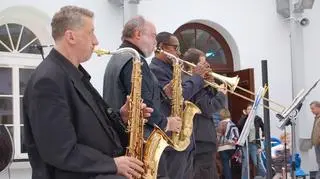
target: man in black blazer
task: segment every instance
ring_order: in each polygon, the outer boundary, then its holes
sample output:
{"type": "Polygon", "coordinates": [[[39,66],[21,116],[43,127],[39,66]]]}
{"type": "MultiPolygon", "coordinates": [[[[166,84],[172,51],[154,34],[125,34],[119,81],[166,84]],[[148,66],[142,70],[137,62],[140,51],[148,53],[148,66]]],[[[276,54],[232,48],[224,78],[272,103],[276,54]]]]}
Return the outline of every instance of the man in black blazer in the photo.
{"type": "MultiPolygon", "coordinates": [[[[51,23],[52,29],[52,36],[55,41],[55,46],[47,57],[37,68],[28,83],[23,100],[25,139],[32,171],[32,179],[114,179],[139,177],[143,171],[142,162],[134,158],[123,156],[127,145],[128,139],[125,132],[128,115],[128,107],[127,103],[117,112],[108,107],[100,95],[90,83],[90,76],[80,64],[90,58],[94,48],[98,43],[94,33],[93,18],[93,12],[86,9],[73,6],[67,6],[62,8],[55,14],[51,23]]],[[[149,117],[152,109],[142,105],[145,117],[149,117]]]]}

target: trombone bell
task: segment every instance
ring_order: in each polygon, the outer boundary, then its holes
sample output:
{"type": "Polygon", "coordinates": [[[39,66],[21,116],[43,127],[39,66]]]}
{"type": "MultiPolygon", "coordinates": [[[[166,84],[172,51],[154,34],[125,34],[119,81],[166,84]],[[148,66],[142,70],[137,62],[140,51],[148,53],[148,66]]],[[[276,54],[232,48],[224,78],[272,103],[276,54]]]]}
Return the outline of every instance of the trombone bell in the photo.
{"type": "Polygon", "coordinates": [[[236,87],[237,88],[240,78],[238,76],[232,77],[228,77],[212,72],[208,73],[214,77],[214,78],[219,80],[224,83],[226,83],[232,92],[235,91],[236,87]]]}

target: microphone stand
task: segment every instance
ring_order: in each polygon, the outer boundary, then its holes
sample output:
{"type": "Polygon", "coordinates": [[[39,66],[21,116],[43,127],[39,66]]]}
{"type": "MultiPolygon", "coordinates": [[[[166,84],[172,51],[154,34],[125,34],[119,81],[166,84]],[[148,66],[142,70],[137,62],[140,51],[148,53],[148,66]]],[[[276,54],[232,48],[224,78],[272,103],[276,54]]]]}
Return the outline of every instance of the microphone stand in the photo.
{"type": "MultiPolygon", "coordinates": [[[[297,116],[301,109],[303,102],[300,102],[297,106],[291,113],[289,119],[285,125],[287,125],[285,126],[291,125],[292,147],[291,155],[292,153],[291,159],[292,157],[291,164],[291,173],[292,179],[296,179],[296,175],[295,174],[296,170],[296,166],[295,155],[297,150],[296,147],[296,133],[295,135],[296,124],[297,116]]],[[[286,178],[287,176],[287,166],[285,166],[286,174],[286,178]]],[[[286,155],[286,141],[285,143],[285,157],[286,155]]],[[[287,161],[284,162],[287,163],[287,161]]],[[[286,157],[285,158],[286,160],[286,157]]]]}
{"type": "Polygon", "coordinates": [[[295,99],[294,99],[292,104],[280,114],[276,114],[276,117],[280,119],[282,122],[280,126],[281,129],[285,128],[285,126],[291,125],[292,147],[292,156],[291,169],[292,179],[296,179],[296,177],[295,173],[296,167],[295,163],[296,163],[295,159],[296,147],[296,135],[295,133],[297,116],[300,111],[304,101],[306,97],[317,85],[320,80],[319,78],[306,92],[302,91],[302,93],[299,93],[295,99]]]}
{"type": "Polygon", "coordinates": [[[42,59],[44,60],[44,55],[43,46],[39,45],[38,44],[37,49],[40,51],[42,59]]]}
{"type": "Polygon", "coordinates": [[[285,151],[284,156],[284,160],[285,174],[285,179],[287,179],[287,171],[288,173],[287,168],[287,151],[286,153],[287,147],[287,139],[286,126],[284,129],[285,138],[284,147],[284,153],[285,151]]]}
{"type": "Polygon", "coordinates": [[[40,53],[43,60],[44,60],[44,52],[43,48],[48,47],[53,47],[53,45],[39,45],[35,44],[37,45],[32,45],[32,47],[37,49],[37,51],[38,49],[40,53]]]}

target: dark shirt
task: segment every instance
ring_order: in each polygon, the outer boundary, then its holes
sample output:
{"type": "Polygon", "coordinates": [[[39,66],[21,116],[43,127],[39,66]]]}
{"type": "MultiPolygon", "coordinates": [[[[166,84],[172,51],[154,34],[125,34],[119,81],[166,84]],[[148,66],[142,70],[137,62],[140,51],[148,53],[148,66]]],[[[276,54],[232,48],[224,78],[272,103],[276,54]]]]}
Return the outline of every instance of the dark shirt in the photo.
{"type": "MultiPolygon", "coordinates": [[[[160,86],[162,90],[166,84],[167,85],[172,80],[173,74],[173,69],[172,65],[164,62],[154,57],[151,62],[150,64],[150,68],[154,74],[155,74],[159,82],[160,86]]],[[[201,90],[204,84],[203,78],[198,75],[193,75],[192,77],[186,78],[182,78],[182,82],[183,96],[184,100],[190,100],[195,94],[201,90]]],[[[163,96],[162,100],[162,104],[161,108],[163,113],[167,116],[169,116],[170,115],[171,107],[170,101],[166,101],[169,99],[164,96],[163,96]]]]}
{"type": "MultiPolygon", "coordinates": [[[[256,140],[255,143],[259,146],[257,147],[261,147],[260,142],[260,137],[259,128],[261,128],[263,137],[264,135],[264,124],[262,118],[257,115],[256,115],[254,119],[255,132],[255,136],[256,140]]],[[[237,125],[239,129],[240,134],[241,133],[247,120],[248,115],[242,115],[240,118],[240,119],[237,125]]]]}
{"type": "Polygon", "coordinates": [[[226,97],[223,93],[216,90],[209,86],[207,86],[200,91],[192,97],[191,101],[195,104],[201,109],[201,113],[196,115],[194,121],[194,129],[196,144],[196,153],[199,154],[209,152],[215,152],[217,148],[217,139],[216,128],[215,123],[213,117],[217,112],[218,114],[220,110],[225,107],[226,103],[226,97]]]}
{"type": "MultiPolygon", "coordinates": [[[[155,57],[151,60],[150,68],[156,76],[159,81],[159,83],[162,90],[166,84],[167,85],[172,80],[173,74],[173,68],[171,64],[166,63],[155,57]]],[[[183,96],[184,100],[189,100],[193,96],[200,90],[201,90],[204,84],[204,82],[202,78],[198,75],[194,75],[194,76],[182,81],[182,86],[183,96]]],[[[166,116],[170,116],[171,112],[171,101],[166,98],[162,98],[161,103],[161,110],[166,116]]],[[[187,150],[190,150],[194,148],[195,144],[194,140],[194,136],[192,134],[191,139],[192,143],[191,144],[188,148],[187,150]]]]}
{"type": "MultiPolygon", "coordinates": [[[[133,65],[132,57],[119,54],[112,57],[106,69],[105,77],[104,92],[104,99],[109,101],[114,100],[109,103],[113,108],[119,108],[118,104],[125,104],[125,96],[130,95],[131,89],[131,80],[133,65]],[[116,86],[114,90],[112,90],[107,86],[116,86]],[[115,101],[119,101],[116,105],[115,101]],[[120,63],[124,63],[120,65],[120,63]]],[[[160,108],[160,93],[159,82],[151,71],[145,58],[143,53],[137,46],[133,44],[128,41],[124,41],[119,48],[129,47],[135,49],[140,54],[140,58],[142,63],[141,70],[142,80],[141,93],[141,97],[146,105],[154,109],[145,126],[145,137],[149,136],[155,125],[159,125],[158,126],[163,129],[167,126],[167,120],[165,116],[161,113],[160,108]]]]}
{"type": "Polygon", "coordinates": [[[47,57],[36,69],[28,82],[23,99],[23,105],[25,142],[28,152],[30,163],[32,167],[32,179],[56,179],[60,178],[77,179],[88,179],[100,174],[112,175],[116,174],[116,167],[113,158],[122,155],[124,152],[125,141],[127,141],[127,136],[125,132],[125,128],[121,120],[118,112],[115,112],[104,103],[98,93],[90,83],[90,75],[83,69],[81,65],[77,68],[67,59],[54,48],[47,57]]]}
{"type": "MultiPolygon", "coordinates": [[[[79,72],[83,74],[82,79],[83,82],[88,91],[91,93],[93,99],[98,105],[99,109],[105,116],[107,124],[113,127],[113,129],[114,129],[120,133],[121,133],[120,136],[127,136],[125,130],[126,132],[126,126],[123,122],[120,116],[119,110],[115,110],[109,107],[103,99],[98,92],[92,85],[90,81],[91,77],[83,68],[82,66],[79,66],[79,72]]],[[[122,146],[126,147],[128,144],[128,137],[119,138],[121,139],[122,146]]],[[[112,130],[114,135],[116,135],[114,130],[112,130]]],[[[124,151],[120,154],[124,154],[124,151]]]]}

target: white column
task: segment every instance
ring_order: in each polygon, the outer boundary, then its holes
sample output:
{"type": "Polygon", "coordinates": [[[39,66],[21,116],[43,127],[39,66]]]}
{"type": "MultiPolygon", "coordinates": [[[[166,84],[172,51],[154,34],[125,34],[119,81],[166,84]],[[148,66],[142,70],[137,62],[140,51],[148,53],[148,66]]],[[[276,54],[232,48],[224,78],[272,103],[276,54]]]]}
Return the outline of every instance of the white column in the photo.
{"type": "MultiPolygon", "coordinates": [[[[302,15],[302,11],[298,12],[295,12],[294,4],[297,3],[297,0],[289,0],[290,20],[290,37],[291,55],[291,59],[292,81],[292,93],[293,95],[292,100],[302,89],[306,89],[305,82],[305,78],[304,57],[303,31],[303,27],[298,20],[302,15]]],[[[298,141],[300,135],[299,132],[303,127],[303,123],[305,115],[309,105],[303,102],[303,106],[299,113],[297,117],[296,126],[292,128],[292,140],[295,140],[295,142],[291,142],[296,145],[291,147],[296,149],[291,152],[299,152],[298,141]]],[[[293,178],[295,179],[295,175],[293,178]]]]}
{"type": "Polygon", "coordinates": [[[133,17],[138,15],[138,8],[139,0],[124,0],[124,6],[123,4],[124,11],[123,9],[124,15],[123,14],[124,19],[124,23],[125,23],[130,19],[133,17]]]}

